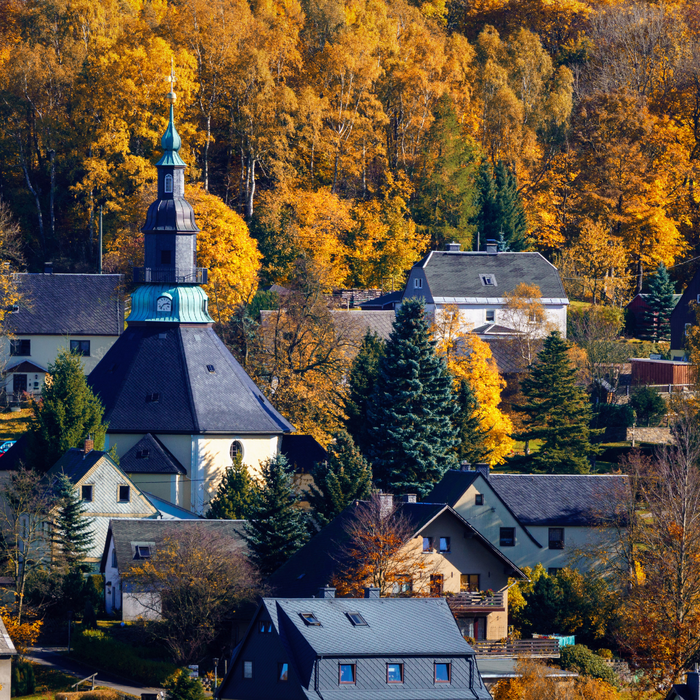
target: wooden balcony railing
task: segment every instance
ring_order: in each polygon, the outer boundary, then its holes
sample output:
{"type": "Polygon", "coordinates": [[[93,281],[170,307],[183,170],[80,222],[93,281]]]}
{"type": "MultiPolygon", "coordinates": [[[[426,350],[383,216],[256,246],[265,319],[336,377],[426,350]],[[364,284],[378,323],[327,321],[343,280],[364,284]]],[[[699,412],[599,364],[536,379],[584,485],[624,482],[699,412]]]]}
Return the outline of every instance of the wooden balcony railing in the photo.
{"type": "Polygon", "coordinates": [[[554,658],[560,658],[559,639],[527,639],[502,642],[503,641],[476,641],[471,644],[478,656],[493,657],[511,657],[554,658]]]}
{"type": "Polygon", "coordinates": [[[493,608],[495,612],[498,609],[504,609],[504,594],[501,592],[488,595],[482,592],[462,592],[447,597],[448,604],[453,614],[457,614],[461,612],[466,612],[475,608],[484,609],[484,613],[488,613],[488,608],[493,608]]]}

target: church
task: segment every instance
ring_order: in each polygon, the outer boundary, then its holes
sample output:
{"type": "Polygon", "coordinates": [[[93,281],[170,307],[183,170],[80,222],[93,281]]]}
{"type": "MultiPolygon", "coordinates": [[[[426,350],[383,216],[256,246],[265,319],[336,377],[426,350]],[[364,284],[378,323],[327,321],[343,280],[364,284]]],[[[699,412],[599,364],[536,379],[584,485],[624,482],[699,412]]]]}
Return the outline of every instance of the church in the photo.
{"type": "Polygon", "coordinates": [[[185,197],[184,162],[178,153],[182,143],[174,122],[175,95],[171,83],[169,123],[161,141],[163,156],[158,162],[158,199],[150,205],[143,228],[145,251],[144,267],[134,269],[134,280],[141,285],[134,291],[126,329],[90,374],[88,381],[105,406],[104,421],[109,424],[105,450],[115,447],[122,468],[140,489],[195,513],[204,514],[225,469],[238,454],[254,474],[262,460],[275,456],[281,449],[282,438],[295,428],[274,408],[216,335],[208,309],[208,297],[200,285],[207,282],[207,270],[196,267],[197,227],[194,211],[185,197]]]}

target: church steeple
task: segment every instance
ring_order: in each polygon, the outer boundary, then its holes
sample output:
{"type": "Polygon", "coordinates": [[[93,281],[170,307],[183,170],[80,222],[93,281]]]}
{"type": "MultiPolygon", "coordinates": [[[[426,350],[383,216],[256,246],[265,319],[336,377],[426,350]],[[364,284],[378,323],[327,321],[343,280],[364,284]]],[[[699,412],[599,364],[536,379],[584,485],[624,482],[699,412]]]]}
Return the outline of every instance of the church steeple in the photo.
{"type": "Polygon", "coordinates": [[[150,205],[143,228],[145,247],[144,268],[135,268],[135,282],[146,283],[204,284],[207,280],[206,269],[196,267],[196,235],[199,230],[192,207],[185,198],[184,173],[186,165],[179,154],[181,139],[175,126],[174,111],[176,96],[174,89],[174,75],[171,66],[170,89],[167,98],[169,105],[169,122],[161,140],[163,155],[156,165],[158,173],[158,199],[150,205]]]}

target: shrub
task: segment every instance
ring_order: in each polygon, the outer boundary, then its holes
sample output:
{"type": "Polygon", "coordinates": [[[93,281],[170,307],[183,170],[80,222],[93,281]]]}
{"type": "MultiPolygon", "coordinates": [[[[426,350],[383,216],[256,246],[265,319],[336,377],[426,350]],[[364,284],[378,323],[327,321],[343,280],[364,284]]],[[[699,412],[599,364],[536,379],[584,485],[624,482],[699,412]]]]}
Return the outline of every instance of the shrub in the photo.
{"type": "Polygon", "coordinates": [[[600,403],[594,416],[593,425],[594,428],[616,427],[630,427],[633,425],[635,416],[633,408],[628,404],[622,404],[620,405],[600,403]]]}
{"type": "Polygon", "coordinates": [[[168,700],[206,700],[206,698],[202,684],[198,679],[189,677],[187,673],[181,671],[169,679],[164,685],[167,691],[168,700]]]}
{"type": "Polygon", "coordinates": [[[602,658],[593,652],[587,647],[581,644],[577,644],[572,646],[563,647],[560,652],[560,665],[562,669],[578,672],[579,674],[599,679],[616,687],[619,687],[619,681],[617,676],[611,668],[605,664],[602,658]]]}
{"type": "Polygon", "coordinates": [[[36,688],[36,684],[33,665],[27,662],[14,662],[12,666],[11,696],[24,696],[33,694],[36,688]]]}
{"type": "Polygon", "coordinates": [[[613,658],[613,654],[611,650],[610,649],[602,648],[603,649],[598,649],[595,653],[602,658],[608,660],[612,660],[613,658]]]}
{"type": "Polygon", "coordinates": [[[654,426],[658,425],[659,420],[664,416],[667,410],[667,406],[665,401],[661,395],[653,388],[648,386],[644,386],[634,390],[630,398],[629,404],[635,411],[637,415],[639,425],[654,426]]]}
{"type": "Polygon", "coordinates": [[[153,651],[147,647],[132,646],[116,640],[99,630],[83,630],[75,634],[73,648],[71,654],[77,658],[96,667],[140,682],[148,686],[160,686],[177,671],[177,667],[172,663],[165,661],[149,659],[153,651]]]}
{"type": "Polygon", "coordinates": [[[123,696],[119,693],[111,689],[105,688],[97,688],[94,690],[75,692],[56,693],[55,700],[120,700],[123,696]]]}

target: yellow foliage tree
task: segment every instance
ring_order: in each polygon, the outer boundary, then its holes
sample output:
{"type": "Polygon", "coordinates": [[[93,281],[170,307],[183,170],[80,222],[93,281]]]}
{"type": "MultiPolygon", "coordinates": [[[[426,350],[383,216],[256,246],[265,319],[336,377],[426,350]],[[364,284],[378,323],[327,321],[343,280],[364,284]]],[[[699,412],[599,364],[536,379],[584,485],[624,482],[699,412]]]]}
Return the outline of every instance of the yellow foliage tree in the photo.
{"type": "Polygon", "coordinates": [[[491,465],[501,464],[512,451],[515,442],[511,437],[513,425],[509,417],[499,409],[502,389],[507,385],[499,373],[488,344],[474,334],[463,330],[458,307],[450,306],[437,313],[433,330],[433,335],[436,340],[436,351],[444,357],[456,383],[467,380],[477,400],[479,406],[477,412],[482,429],[486,431],[485,446],[490,450],[489,459],[491,465]]]}
{"type": "Polygon", "coordinates": [[[26,655],[29,648],[35,645],[40,633],[43,622],[27,612],[26,607],[24,614],[24,621],[20,621],[15,611],[6,605],[0,608],[0,615],[11,639],[18,653],[23,656],[26,655]]]}

